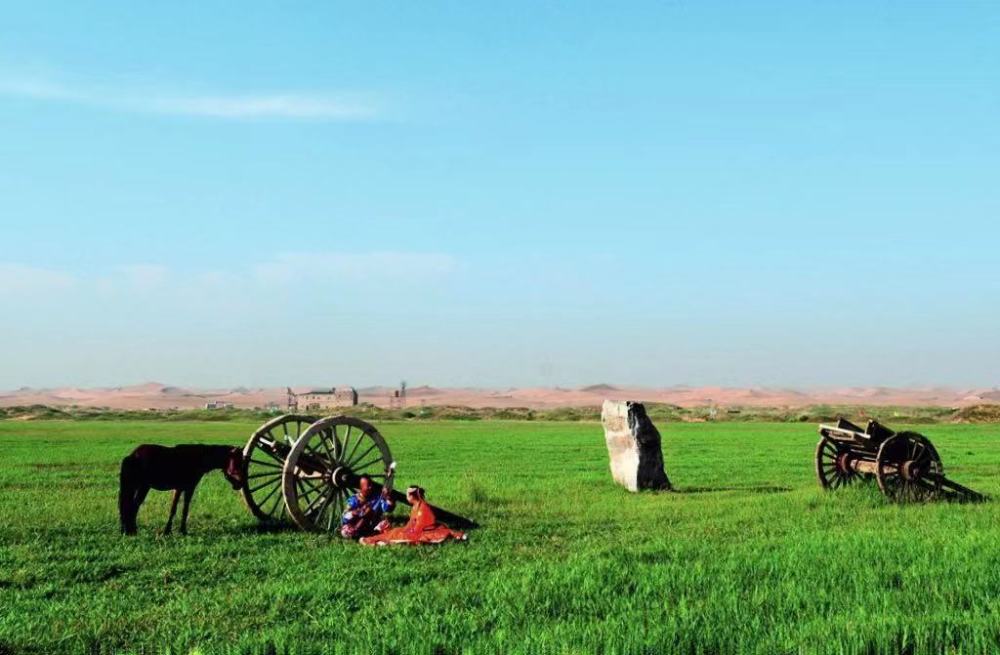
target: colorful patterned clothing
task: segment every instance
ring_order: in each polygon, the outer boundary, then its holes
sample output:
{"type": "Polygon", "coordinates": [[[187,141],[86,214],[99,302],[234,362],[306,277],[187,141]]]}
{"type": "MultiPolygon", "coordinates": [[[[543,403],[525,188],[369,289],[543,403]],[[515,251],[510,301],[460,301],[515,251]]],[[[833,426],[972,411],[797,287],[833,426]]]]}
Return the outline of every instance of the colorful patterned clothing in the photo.
{"type": "Polygon", "coordinates": [[[467,540],[467,535],[462,532],[453,530],[442,524],[437,522],[432,508],[424,501],[418,501],[413,505],[408,523],[404,526],[385,530],[373,535],[362,537],[359,542],[365,545],[376,545],[383,546],[393,544],[439,544],[449,539],[463,541],[467,540]]]}
{"type": "Polygon", "coordinates": [[[375,534],[389,528],[389,522],[385,515],[393,510],[393,503],[380,495],[369,499],[364,499],[358,493],[348,499],[347,504],[348,509],[343,514],[341,524],[341,536],[352,539],[375,534]]]}

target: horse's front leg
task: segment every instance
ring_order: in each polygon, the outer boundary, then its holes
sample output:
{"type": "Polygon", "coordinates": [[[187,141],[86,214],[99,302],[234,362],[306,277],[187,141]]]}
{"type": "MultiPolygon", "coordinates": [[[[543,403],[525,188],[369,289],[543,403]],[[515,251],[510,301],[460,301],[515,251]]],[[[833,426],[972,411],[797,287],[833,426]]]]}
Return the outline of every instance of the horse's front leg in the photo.
{"type": "MultiPolygon", "coordinates": [[[[172,530],[172,524],[176,512],[178,501],[182,492],[182,489],[175,489],[174,491],[167,524],[164,530],[164,534],[170,534],[172,530]]],[[[186,510],[185,515],[186,517],[186,510]]]]}
{"type": "Polygon", "coordinates": [[[182,535],[187,535],[187,522],[191,500],[196,487],[196,484],[185,490],[184,496],[184,500],[180,530],[182,535]]]}

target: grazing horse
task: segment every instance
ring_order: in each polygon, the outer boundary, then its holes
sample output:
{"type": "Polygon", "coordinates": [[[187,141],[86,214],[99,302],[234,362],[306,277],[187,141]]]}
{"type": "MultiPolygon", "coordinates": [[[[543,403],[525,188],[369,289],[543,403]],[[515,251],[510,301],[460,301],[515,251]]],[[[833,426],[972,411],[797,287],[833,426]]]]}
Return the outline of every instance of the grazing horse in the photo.
{"type": "Polygon", "coordinates": [[[174,491],[171,507],[164,534],[170,534],[179,498],[183,494],[184,500],[180,530],[181,534],[187,534],[187,521],[191,499],[195,489],[203,476],[209,471],[220,469],[235,490],[241,488],[244,483],[243,455],[240,448],[210,445],[181,445],[170,447],[146,444],[138,446],[134,451],[122,460],[120,472],[119,509],[122,533],[129,535],[136,534],[138,511],[150,489],[174,491]]]}

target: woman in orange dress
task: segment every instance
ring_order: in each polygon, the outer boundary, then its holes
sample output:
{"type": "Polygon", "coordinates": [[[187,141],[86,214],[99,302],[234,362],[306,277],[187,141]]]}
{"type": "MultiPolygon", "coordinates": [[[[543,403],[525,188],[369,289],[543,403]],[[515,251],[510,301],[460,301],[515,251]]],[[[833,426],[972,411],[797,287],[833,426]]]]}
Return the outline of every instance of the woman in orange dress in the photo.
{"type": "Polygon", "coordinates": [[[359,542],[365,545],[377,545],[382,546],[394,544],[439,544],[449,539],[464,541],[468,538],[464,532],[452,530],[446,526],[437,522],[432,507],[425,501],[424,490],[420,487],[413,486],[407,489],[407,500],[412,506],[410,517],[405,526],[388,529],[380,533],[369,536],[362,537],[359,542]]]}

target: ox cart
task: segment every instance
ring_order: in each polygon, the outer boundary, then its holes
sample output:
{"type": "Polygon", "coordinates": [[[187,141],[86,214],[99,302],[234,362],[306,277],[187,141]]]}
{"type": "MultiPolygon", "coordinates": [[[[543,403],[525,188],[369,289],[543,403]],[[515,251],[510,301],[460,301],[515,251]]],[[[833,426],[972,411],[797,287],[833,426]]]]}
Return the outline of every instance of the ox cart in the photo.
{"type": "MultiPolygon", "coordinates": [[[[377,492],[387,489],[395,502],[409,505],[406,496],[393,488],[396,466],[386,441],[374,426],[355,417],[343,416],[318,417],[288,413],[268,421],[252,434],[243,451],[245,482],[241,492],[249,511],[263,523],[276,524],[290,520],[302,530],[332,532],[337,531],[348,500],[356,491],[363,476],[370,477],[377,492]]],[[[463,528],[475,527],[475,522],[434,506],[435,515],[446,523],[463,528]]]]}
{"type": "Polygon", "coordinates": [[[883,494],[893,502],[926,501],[941,498],[974,501],[985,500],[984,496],[945,477],[941,459],[932,443],[924,436],[915,432],[895,432],[874,420],[869,421],[864,429],[842,418],[836,424],[819,426],[821,437],[816,447],[815,464],[819,483],[826,490],[850,485],[859,480],[874,478],[883,494]]]}

